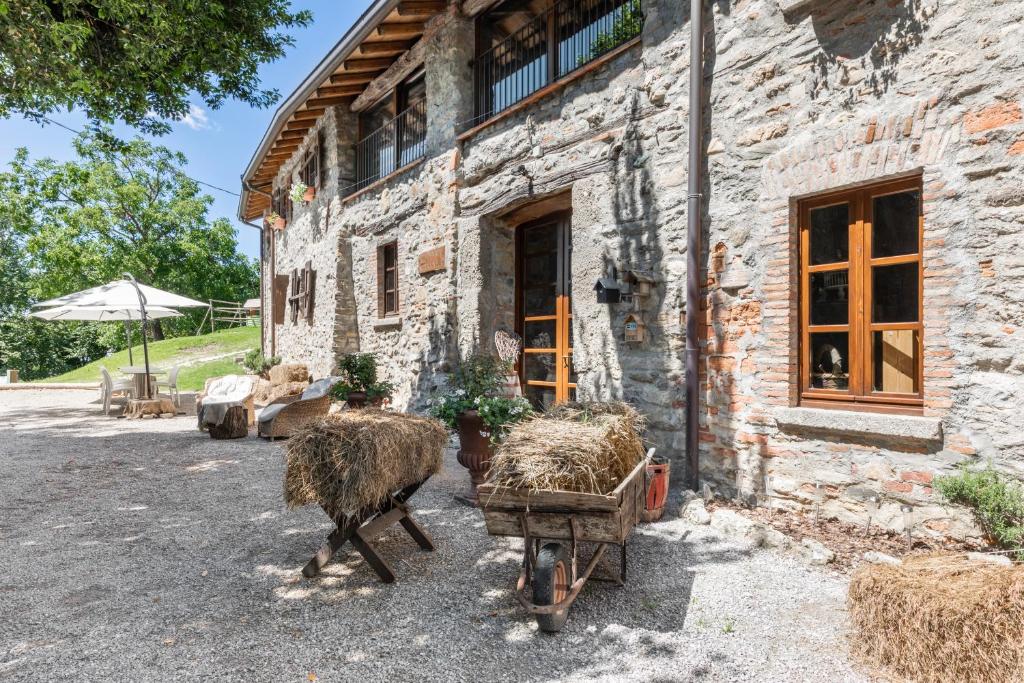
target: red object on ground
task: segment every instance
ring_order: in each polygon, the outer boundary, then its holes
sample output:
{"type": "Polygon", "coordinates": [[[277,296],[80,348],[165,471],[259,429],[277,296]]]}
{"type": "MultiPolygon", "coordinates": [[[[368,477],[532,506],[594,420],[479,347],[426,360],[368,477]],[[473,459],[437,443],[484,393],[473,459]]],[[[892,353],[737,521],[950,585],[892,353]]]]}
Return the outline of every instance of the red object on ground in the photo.
{"type": "Polygon", "coordinates": [[[647,482],[645,509],[642,514],[643,522],[653,522],[659,520],[663,514],[668,495],[670,468],[670,462],[653,462],[647,466],[646,478],[647,482]]]}

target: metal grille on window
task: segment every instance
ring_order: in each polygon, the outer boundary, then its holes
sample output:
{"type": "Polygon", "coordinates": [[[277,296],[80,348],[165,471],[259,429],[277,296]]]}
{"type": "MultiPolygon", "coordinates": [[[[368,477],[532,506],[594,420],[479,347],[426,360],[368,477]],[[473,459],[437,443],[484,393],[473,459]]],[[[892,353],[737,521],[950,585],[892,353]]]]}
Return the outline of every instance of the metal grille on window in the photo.
{"type": "Polygon", "coordinates": [[[640,35],[643,25],[642,0],[559,0],[548,9],[538,13],[532,10],[533,3],[523,0],[504,3],[483,17],[478,27],[486,49],[479,54],[474,62],[476,89],[476,117],[471,123],[483,121],[503,111],[549,84],[560,79],[640,35]]]}
{"type": "Polygon", "coordinates": [[[399,169],[423,157],[425,153],[426,129],[426,98],[421,98],[411,102],[403,111],[378,127],[356,144],[356,166],[357,178],[356,183],[347,188],[345,194],[354,193],[387,176],[399,169]]]}

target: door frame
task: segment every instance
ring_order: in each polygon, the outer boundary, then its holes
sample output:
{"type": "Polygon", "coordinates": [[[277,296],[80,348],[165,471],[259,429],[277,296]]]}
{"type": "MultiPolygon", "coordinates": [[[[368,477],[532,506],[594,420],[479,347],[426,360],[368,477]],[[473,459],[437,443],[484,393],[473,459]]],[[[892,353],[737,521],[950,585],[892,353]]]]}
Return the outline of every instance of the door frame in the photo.
{"type": "Polygon", "coordinates": [[[557,263],[555,297],[556,336],[554,349],[556,377],[554,385],[556,403],[561,403],[569,400],[571,391],[576,392],[576,384],[570,382],[573,350],[569,343],[573,317],[571,299],[571,272],[566,272],[567,267],[571,269],[572,209],[568,208],[549,213],[539,218],[526,221],[515,226],[515,304],[514,311],[515,331],[523,341],[523,350],[517,371],[525,395],[528,387],[525,373],[526,343],[523,303],[524,230],[544,224],[555,223],[559,233],[556,240],[556,247],[560,256],[557,263]]]}

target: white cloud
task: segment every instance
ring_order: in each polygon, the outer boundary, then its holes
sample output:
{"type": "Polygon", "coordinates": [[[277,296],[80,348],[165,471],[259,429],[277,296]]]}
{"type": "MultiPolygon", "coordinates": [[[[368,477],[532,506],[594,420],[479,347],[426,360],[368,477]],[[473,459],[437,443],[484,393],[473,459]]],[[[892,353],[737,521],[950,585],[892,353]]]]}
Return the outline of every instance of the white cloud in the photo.
{"type": "Polygon", "coordinates": [[[209,129],[211,126],[207,113],[203,108],[195,104],[190,104],[189,113],[180,119],[181,123],[196,131],[209,129]]]}

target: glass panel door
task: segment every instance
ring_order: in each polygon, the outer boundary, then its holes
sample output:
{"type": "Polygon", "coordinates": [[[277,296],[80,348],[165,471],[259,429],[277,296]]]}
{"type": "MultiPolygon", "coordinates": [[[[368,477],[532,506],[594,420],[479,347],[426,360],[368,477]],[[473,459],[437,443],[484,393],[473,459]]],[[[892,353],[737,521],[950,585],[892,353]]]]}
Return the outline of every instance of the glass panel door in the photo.
{"type": "Polygon", "coordinates": [[[570,276],[571,268],[571,240],[568,214],[559,214],[520,227],[518,237],[517,328],[523,339],[523,356],[520,372],[525,395],[537,409],[543,410],[555,403],[575,399],[575,374],[572,369],[570,276]]]}

